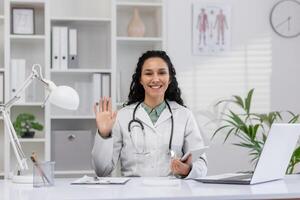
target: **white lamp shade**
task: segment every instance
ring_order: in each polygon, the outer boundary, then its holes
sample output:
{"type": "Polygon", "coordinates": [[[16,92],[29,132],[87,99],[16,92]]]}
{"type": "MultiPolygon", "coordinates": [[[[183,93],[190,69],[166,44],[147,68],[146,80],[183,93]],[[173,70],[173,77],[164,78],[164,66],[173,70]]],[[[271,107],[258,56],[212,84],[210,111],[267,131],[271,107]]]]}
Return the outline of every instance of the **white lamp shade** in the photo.
{"type": "Polygon", "coordinates": [[[72,88],[68,86],[58,86],[52,89],[49,99],[50,102],[55,105],[62,108],[71,110],[75,110],[78,108],[79,104],[79,96],[77,92],[72,88]]]}

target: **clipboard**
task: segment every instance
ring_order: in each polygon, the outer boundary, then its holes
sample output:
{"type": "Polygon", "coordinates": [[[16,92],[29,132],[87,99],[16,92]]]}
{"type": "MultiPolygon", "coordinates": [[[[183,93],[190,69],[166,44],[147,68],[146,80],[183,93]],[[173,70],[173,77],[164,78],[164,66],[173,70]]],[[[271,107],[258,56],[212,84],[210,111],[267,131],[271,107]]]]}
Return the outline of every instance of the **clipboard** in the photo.
{"type": "Polygon", "coordinates": [[[131,178],[119,177],[92,177],[85,175],[83,177],[76,180],[72,182],[71,181],[71,185],[119,185],[126,184],[130,179],[131,178]]]}

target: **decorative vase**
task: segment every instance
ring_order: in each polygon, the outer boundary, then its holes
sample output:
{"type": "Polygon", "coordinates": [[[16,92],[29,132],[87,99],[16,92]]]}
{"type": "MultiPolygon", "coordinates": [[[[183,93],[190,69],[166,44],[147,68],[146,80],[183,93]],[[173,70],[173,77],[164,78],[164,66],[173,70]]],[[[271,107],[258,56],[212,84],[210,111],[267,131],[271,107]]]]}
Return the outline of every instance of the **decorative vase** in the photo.
{"type": "Polygon", "coordinates": [[[143,37],[145,33],[145,26],[142,20],[139,15],[139,12],[137,8],[134,8],[134,12],[132,17],[129,23],[127,28],[127,32],[129,37],[143,37]]]}

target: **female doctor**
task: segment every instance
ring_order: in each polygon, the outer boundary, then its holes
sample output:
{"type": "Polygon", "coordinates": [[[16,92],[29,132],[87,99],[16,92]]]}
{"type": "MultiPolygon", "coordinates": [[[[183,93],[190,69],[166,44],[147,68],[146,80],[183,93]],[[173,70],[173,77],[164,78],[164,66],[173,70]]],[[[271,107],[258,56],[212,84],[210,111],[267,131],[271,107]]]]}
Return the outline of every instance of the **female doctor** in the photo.
{"type": "Polygon", "coordinates": [[[96,135],[92,155],[95,171],[98,176],[109,176],[120,160],[122,176],[160,176],[177,175],[188,178],[195,178],[205,176],[207,172],[206,156],[203,154],[198,158],[191,158],[191,154],[186,160],[179,160],[185,153],[193,150],[202,148],[204,144],[192,112],[184,106],[181,94],[175,75],[176,73],[169,57],[164,51],[148,51],[140,57],[131,82],[127,105],[116,113],[112,111],[111,98],[100,98],[99,105],[94,104],[94,109],[98,131],[96,135]]]}

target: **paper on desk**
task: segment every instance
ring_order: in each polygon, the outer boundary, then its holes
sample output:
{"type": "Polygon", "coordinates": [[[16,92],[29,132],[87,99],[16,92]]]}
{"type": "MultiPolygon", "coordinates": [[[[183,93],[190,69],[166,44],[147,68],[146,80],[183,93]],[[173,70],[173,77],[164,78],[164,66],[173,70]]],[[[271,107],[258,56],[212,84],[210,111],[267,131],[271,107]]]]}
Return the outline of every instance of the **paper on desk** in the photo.
{"type": "Polygon", "coordinates": [[[73,184],[91,185],[97,185],[97,184],[101,185],[110,184],[124,184],[130,180],[130,178],[116,177],[92,177],[85,175],[83,177],[76,180],[70,183],[73,184]]]}

